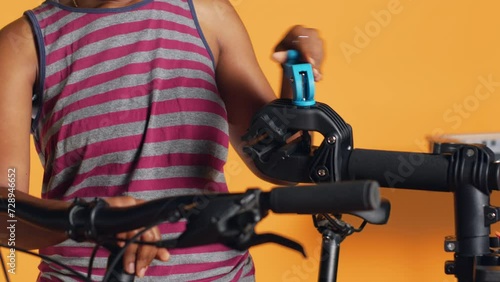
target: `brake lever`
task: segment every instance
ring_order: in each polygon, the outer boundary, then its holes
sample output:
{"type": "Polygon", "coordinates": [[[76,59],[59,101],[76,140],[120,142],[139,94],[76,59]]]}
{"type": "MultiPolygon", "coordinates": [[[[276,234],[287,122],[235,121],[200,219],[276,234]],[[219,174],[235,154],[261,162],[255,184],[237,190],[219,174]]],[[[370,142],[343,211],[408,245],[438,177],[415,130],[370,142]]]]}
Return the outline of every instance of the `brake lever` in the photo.
{"type": "Polygon", "coordinates": [[[302,245],[292,240],[282,236],[271,233],[266,233],[262,234],[254,234],[245,246],[245,244],[240,245],[243,249],[247,249],[250,247],[266,243],[274,243],[290,249],[292,249],[300,253],[305,257],[307,257],[304,249],[302,245]]]}
{"type": "Polygon", "coordinates": [[[245,250],[253,246],[265,243],[275,243],[299,252],[305,257],[305,252],[302,246],[298,243],[294,241],[276,234],[255,234],[255,225],[262,220],[268,214],[267,210],[262,207],[260,203],[262,195],[260,189],[249,189],[246,193],[224,197],[214,197],[206,200],[204,204],[193,205],[190,210],[185,211],[187,221],[186,230],[176,239],[163,240],[157,243],[157,247],[171,248],[169,249],[191,247],[216,243],[221,243],[231,248],[238,250],[245,250]]]}

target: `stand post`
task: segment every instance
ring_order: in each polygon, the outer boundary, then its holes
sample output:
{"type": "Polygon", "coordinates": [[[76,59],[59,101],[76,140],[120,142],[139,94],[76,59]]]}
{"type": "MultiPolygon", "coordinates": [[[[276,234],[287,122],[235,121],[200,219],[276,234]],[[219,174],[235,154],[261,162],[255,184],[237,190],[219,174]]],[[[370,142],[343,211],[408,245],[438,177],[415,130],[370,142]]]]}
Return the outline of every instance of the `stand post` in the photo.
{"type": "Polygon", "coordinates": [[[489,196],[472,185],[467,184],[465,185],[460,185],[456,190],[454,194],[455,208],[455,226],[456,238],[458,245],[458,249],[455,255],[455,275],[459,282],[473,282],[475,278],[475,268],[477,258],[490,253],[489,246],[489,237],[490,229],[489,224],[485,224],[485,216],[484,207],[489,206],[489,196]]]}
{"type": "Polygon", "coordinates": [[[318,282],[336,282],[337,280],[338,261],[340,249],[340,244],[342,240],[342,236],[336,233],[329,229],[325,229],[322,233],[323,238],[322,241],[322,250],[321,255],[318,282]]]}

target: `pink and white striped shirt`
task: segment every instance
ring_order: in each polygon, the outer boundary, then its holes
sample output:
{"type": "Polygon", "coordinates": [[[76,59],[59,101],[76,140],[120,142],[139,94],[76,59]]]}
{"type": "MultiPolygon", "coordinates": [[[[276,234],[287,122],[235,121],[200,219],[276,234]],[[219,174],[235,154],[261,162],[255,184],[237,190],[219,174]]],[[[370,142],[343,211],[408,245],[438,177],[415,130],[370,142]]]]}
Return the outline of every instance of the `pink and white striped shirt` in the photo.
{"type": "MultiPolygon", "coordinates": [[[[47,1],[25,14],[32,25],[37,41],[39,57],[39,78],[35,88],[33,133],[44,171],[42,197],[70,201],[76,197],[87,198],[127,195],[146,200],[183,194],[198,194],[206,191],[227,192],[223,169],[227,157],[228,139],[228,127],[225,106],[217,90],[213,57],[198,23],[191,0],[144,0],[125,8],[86,9],[67,7],[55,1],[47,1]]],[[[146,277],[137,281],[254,281],[254,268],[248,252],[239,252],[220,245],[209,245],[195,248],[169,250],[172,256],[168,262],[153,261],[146,273],[146,277]]],[[[80,244],[67,240],[61,244],[40,250],[40,253],[59,260],[85,274],[92,249],[92,244],[80,244]]],[[[51,263],[41,262],[39,281],[77,281],[68,272],[51,263]]],[[[98,252],[92,278],[98,280],[103,278],[107,255],[105,250],[98,252]]],[[[160,225],[163,238],[178,236],[184,227],[184,223],[160,225]]]]}

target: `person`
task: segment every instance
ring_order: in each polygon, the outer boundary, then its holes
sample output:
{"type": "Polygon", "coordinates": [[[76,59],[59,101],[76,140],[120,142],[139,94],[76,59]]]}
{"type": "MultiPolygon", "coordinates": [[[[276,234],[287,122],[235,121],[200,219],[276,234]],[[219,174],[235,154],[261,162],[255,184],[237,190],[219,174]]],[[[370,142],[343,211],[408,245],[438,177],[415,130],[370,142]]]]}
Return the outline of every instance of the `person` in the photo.
{"type": "MultiPolygon", "coordinates": [[[[48,0],[0,30],[0,135],[0,172],[15,168],[17,194],[28,193],[30,160],[30,133],[34,137],[36,149],[44,169],[41,197],[51,206],[69,206],[75,198],[90,200],[96,197],[103,198],[111,207],[129,206],[160,197],[199,193],[205,191],[228,192],[223,172],[229,141],[242,157],[241,139],[256,111],[276,97],[258,64],[248,35],[242,22],[228,0],[48,0]]],[[[150,246],[131,244],[124,254],[124,269],[148,281],[251,281],[255,278],[253,264],[249,253],[236,251],[217,244],[192,248],[167,250],[150,246]]],[[[40,249],[40,253],[59,260],[84,273],[92,250],[92,244],[73,242],[66,234],[28,225],[24,231],[18,231],[17,245],[33,249],[40,249]]],[[[282,64],[286,58],[286,49],[297,49],[305,60],[313,65],[315,80],[321,79],[321,66],[323,58],[323,42],[317,30],[298,25],[290,28],[276,46],[273,58],[282,64]]],[[[39,281],[75,281],[71,274],[49,262],[41,261],[39,281]]],[[[141,241],[151,241],[179,235],[184,224],[162,224],[141,235],[141,241]]],[[[103,279],[106,255],[99,252],[94,264],[93,279],[103,279]]],[[[280,97],[291,97],[289,83],[285,77],[280,97]]],[[[132,238],[138,230],[117,235],[122,239],[132,238]]],[[[1,178],[0,187],[8,187],[7,179],[1,178]]],[[[251,168],[251,161],[243,157],[251,168]]]]}

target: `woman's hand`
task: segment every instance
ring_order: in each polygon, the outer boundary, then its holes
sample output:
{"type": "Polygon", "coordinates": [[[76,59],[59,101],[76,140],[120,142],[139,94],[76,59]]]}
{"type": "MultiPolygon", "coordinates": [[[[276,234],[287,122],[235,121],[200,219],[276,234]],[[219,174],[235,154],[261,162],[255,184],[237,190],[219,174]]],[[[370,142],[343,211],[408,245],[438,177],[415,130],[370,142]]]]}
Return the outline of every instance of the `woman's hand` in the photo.
{"type": "Polygon", "coordinates": [[[286,62],[287,56],[286,51],[292,49],[298,50],[304,61],[312,64],[315,81],[319,81],[322,77],[321,68],[324,56],[324,47],[323,41],[320,37],[319,33],[316,29],[308,28],[298,25],[291,28],[280,43],[276,47],[273,55],[273,59],[282,64],[286,62]]]}
{"type": "MultiPolygon", "coordinates": [[[[169,252],[164,248],[158,248],[154,246],[146,245],[131,244],[127,248],[123,256],[124,270],[131,274],[135,273],[139,277],[143,277],[149,265],[155,258],[165,262],[169,259],[169,252]]],[[[106,198],[105,200],[111,207],[126,207],[135,205],[145,202],[142,200],[127,196],[121,196],[117,197],[106,198]]],[[[138,239],[139,241],[150,242],[160,241],[161,237],[158,227],[154,227],[143,233],[138,239]]],[[[135,230],[118,234],[117,238],[125,240],[130,239],[142,230],[140,229],[135,230]]],[[[123,241],[118,244],[123,247],[125,243],[123,241]]]]}

